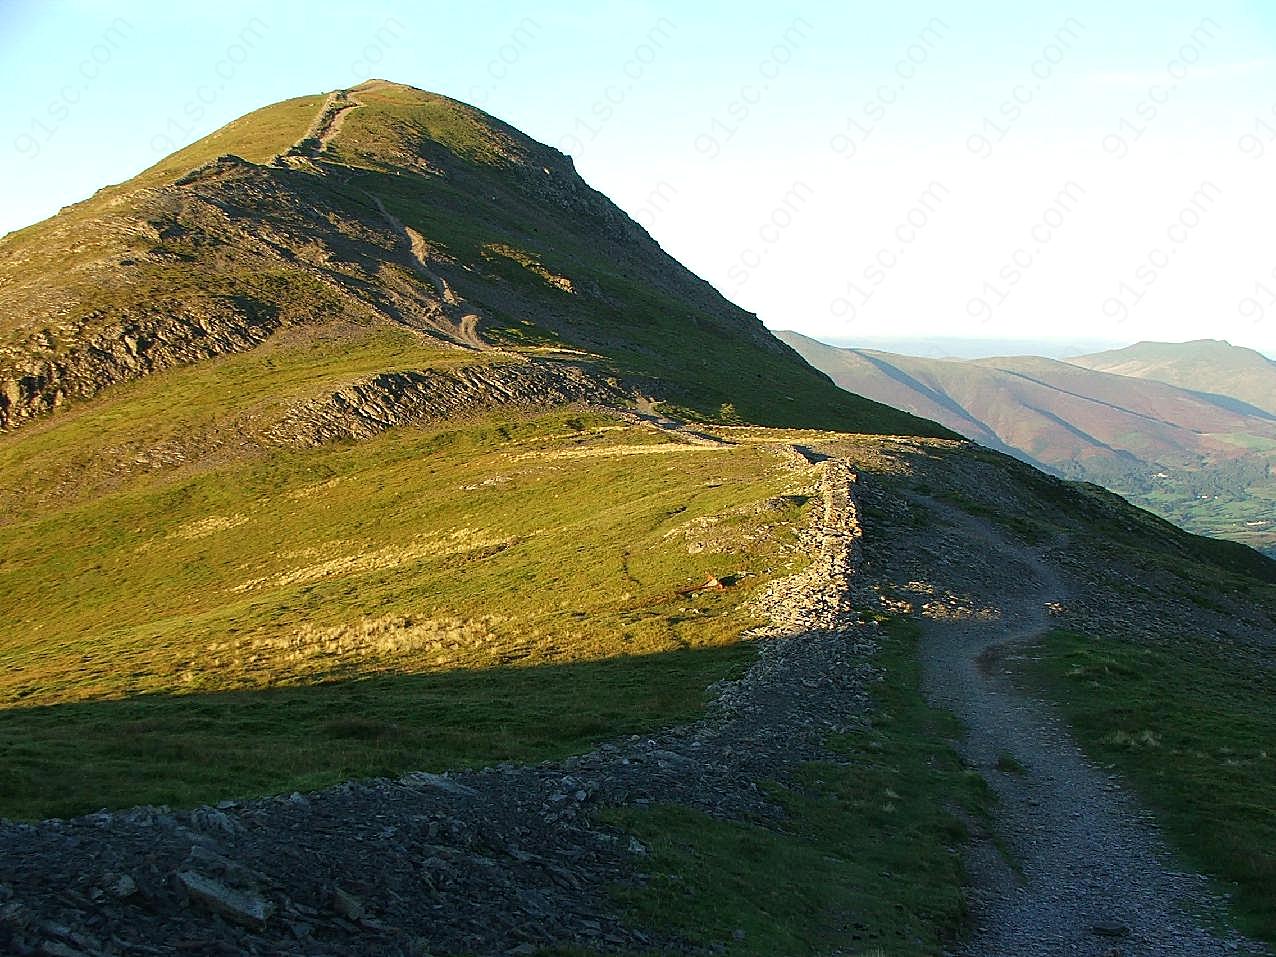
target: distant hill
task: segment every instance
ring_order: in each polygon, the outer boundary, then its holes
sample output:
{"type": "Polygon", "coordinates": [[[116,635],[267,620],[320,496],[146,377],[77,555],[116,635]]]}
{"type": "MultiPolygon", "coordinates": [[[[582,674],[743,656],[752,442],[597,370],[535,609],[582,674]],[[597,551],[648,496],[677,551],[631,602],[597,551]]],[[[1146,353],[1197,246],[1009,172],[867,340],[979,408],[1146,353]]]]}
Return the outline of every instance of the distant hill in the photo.
{"type": "Polygon", "coordinates": [[[937,421],[974,440],[1064,476],[1102,484],[1191,530],[1230,538],[1268,549],[1276,548],[1276,484],[1271,467],[1276,458],[1276,420],[1265,411],[1230,396],[1190,390],[1162,382],[1111,373],[1038,357],[949,360],[903,356],[869,350],[835,348],[792,332],[780,332],[778,336],[844,388],[937,421]]]}
{"type": "Polygon", "coordinates": [[[1232,398],[1276,417],[1276,363],[1256,351],[1219,340],[1197,340],[1181,343],[1144,341],[1125,348],[1067,359],[1070,363],[1091,369],[1164,382],[1194,391],[1232,398]]]}

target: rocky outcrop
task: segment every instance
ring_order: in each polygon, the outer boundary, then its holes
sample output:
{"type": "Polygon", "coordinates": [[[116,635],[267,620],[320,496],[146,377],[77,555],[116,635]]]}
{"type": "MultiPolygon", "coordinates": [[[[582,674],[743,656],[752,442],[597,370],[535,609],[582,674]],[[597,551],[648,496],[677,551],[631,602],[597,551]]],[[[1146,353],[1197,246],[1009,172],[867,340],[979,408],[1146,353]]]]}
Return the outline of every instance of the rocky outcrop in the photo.
{"type": "Polygon", "coordinates": [[[10,238],[0,246],[0,431],[8,431],[71,402],[95,396],[105,388],[177,366],[254,348],[285,326],[331,321],[382,322],[403,326],[454,345],[454,338],[439,333],[437,318],[443,307],[434,284],[414,274],[411,254],[366,199],[345,197],[311,174],[255,165],[229,154],[206,163],[166,186],[138,190],[113,201],[128,211],[105,214],[83,226],[54,219],[42,225],[47,245],[100,250],[95,257],[72,265],[55,277],[30,270],[36,254],[10,238]]]}
{"type": "Polygon", "coordinates": [[[533,410],[582,403],[600,403],[610,399],[620,405],[628,398],[618,385],[603,379],[578,366],[548,361],[502,361],[450,370],[430,370],[381,373],[293,407],[270,432],[268,437],[279,443],[313,446],[336,440],[365,439],[397,426],[443,420],[489,409],[533,410]]]}
{"type": "Polygon", "coordinates": [[[108,385],[129,380],[175,366],[253,348],[268,338],[282,324],[279,311],[263,303],[227,301],[208,301],[186,312],[158,313],[151,312],[122,316],[95,328],[90,336],[69,349],[55,352],[38,349],[0,351],[0,431],[12,430],[71,401],[89,398],[108,385]]]}
{"type": "Polygon", "coordinates": [[[815,532],[810,548],[813,560],[804,571],[780,580],[769,586],[758,603],[758,609],[784,629],[819,627],[836,630],[851,614],[850,581],[861,560],[862,536],[857,495],[857,478],[846,461],[835,459],[823,463],[824,477],[820,484],[824,519],[815,532]],[[811,601],[812,595],[819,595],[818,601],[811,601]]]}

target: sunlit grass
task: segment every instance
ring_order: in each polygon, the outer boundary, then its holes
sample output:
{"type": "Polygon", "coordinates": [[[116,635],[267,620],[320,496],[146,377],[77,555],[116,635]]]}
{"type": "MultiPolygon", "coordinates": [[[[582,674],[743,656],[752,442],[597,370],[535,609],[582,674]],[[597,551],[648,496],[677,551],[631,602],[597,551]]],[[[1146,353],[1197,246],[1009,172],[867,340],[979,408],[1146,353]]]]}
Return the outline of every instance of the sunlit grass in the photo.
{"type": "Polygon", "coordinates": [[[357,329],[347,336],[307,338],[174,371],[119,388],[45,424],[0,439],[0,495],[20,505],[0,528],[0,737],[17,775],[0,795],[0,812],[29,814],[124,800],[203,799],[413,766],[496,755],[527,758],[582,743],[586,726],[598,737],[684,715],[700,701],[702,689],[741,661],[731,650],[753,619],[743,605],[758,583],[802,564],[794,530],[803,520],[800,490],[812,480],[763,443],[729,449],[681,444],[660,433],[570,408],[546,415],[490,415],[443,427],[395,429],[373,439],[303,450],[254,441],[207,448],[188,442],[186,461],[134,468],[137,455],[207,429],[224,429],[228,411],[249,438],[295,399],[324,392],[371,370],[447,365],[465,354],[428,348],[404,333],[357,329]],[[601,675],[599,687],[579,687],[579,711],[546,725],[531,689],[525,702],[510,691],[500,720],[473,722],[489,687],[459,676],[503,673],[507,686],[544,665],[544,676],[601,675]],[[296,710],[312,691],[334,720],[365,719],[400,730],[290,758],[305,738],[284,712],[268,718],[276,700],[296,710]],[[456,694],[454,710],[418,721],[403,717],[393,700],[355,703],[364,679],[407,693],[456,694]],[[246,709],[287,726],[242,741],[228,709],[246,709]],[[271,773],[236,773],[204,766],[218,748],[248,755],[271,773]],[[116,722],[160,722],[132,748],[105,733],[116,722]],[[608,675],[639,675],[648,686],[637,698],[608,692],[608,675]],[[217,719],[189,726],[175,715],[194,702],[217,719]],[[737,582],[727,590],[692,591],[713,576],[737,582]],[[169,742],[158,765],[144,742],[169,742]],[[57,494],[27,495],[34,483],[62,488],[57,494]],[[285,688],[272,698],[227,695],[285,688]],[[84,758],[83,774],[71,773],[76,753],[84,758]],[[688,659],[680,652],[726,650],[688,659]],[[163,722],[189,730],[173,738],[163,722]]]}
{"type": "Polygon", "coordinates": [[[202,164],[225,154],[233,154],[254,163],[264,164],[302,138],[321,109],[327,94],[314,94],[281,101],[248,113],[187,147],[171,154],[139,175],[135,182],[140,185],[153,185],[174,179],[202,164]]]}
{"type": "Polygon", "coordinates": [[[1158,815],[1167,835],[1195,867],[1216,876],[1234,897],[1237,915],[1249,931],[1276,942],[1276,757],[1276,673],[1268,660],[1242,657],[1237,650],[1179,640],[1156,646],[1056,631],[1045,637],[1025,677],[1057,703],[1091,756],[1120,770],[1158,815]]]}

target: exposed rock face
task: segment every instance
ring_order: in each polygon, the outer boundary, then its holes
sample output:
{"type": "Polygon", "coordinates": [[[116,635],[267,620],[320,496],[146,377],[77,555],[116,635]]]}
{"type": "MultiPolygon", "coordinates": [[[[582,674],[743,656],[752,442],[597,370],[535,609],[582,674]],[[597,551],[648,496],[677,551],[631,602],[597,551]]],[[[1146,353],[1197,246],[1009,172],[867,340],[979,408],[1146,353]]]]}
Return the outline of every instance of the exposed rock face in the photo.
{"type": "Polygon", "coordinates": [[[14,429],[24,421],[56,410],[68,401],[90,397],[107,386],[181,364],[254,348],[280,326],[280,312],[257,303],[209,302],[199,313],[158,315],[141,314],[119,319],[94,331],[71,350],[45,355],[36,350],[24,356],[16,349],[0,357],[0,430],[14,429]]]}
{"type": "Polygon", "coordinates": [[[496,408],[531,409],[585,402],[622,401],[628,397],[613,383],[609,383],[579,367],[555,362],[526,361],[470,366],[451,371],[428,370],[379,374],[293,408],[270,434],[274,440],[292,444],[315,445],[338,439],[365,439],[398,425],[417,424],[455,417],[475,410],[496,408]]]}
{"type": "MultiPolygon", "coordinates": [[[[315,186],[315,178],[287,170],[257,167],[232,157],[203,166],[171,186],[141,190],[125,198],[137,218],[109,217],[93,222],[95,246],[120,249],[140,243],[143,248],[72,267],[58,284],[42,273],[17,272],[11,237],[0,243],[0,314],[8,320],[0,329],[0,430],[12,429],[69,401],[89,397],[106,387],[181,364],[254,348],[284,325],[342,318],[391,322],[434,333],[430,318],[442,310],[435,287],[413,276],[409,260],[392,228],[366,207],[315,186]]],[[[43,225],[49,243],[72,242],[56,219],[43,225]]]]}

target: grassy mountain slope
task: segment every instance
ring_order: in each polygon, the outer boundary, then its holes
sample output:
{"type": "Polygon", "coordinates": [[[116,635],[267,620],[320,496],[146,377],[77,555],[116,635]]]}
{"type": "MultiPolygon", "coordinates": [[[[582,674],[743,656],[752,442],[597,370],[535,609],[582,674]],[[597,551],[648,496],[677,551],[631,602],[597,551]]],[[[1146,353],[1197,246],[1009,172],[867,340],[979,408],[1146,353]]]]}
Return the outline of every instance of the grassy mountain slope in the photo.
{"type": "Polygon", "coordinates": [[[475,416],[310,448],[281,441],[271,430],[281,406],[374,367],[454,363],[457,351],[423,348],[405,331],[355,329],[342,337],[280,336],[258,350],[150,376],[6,437],[0,445],[0,643],[4,784],[0,813],[58,813],[145,801],[188,803],[218,795],[314,786],[362,773],[560,753],[595,739],[684,716],[699,705],[703,688],[742,662],[738,635],[752,620],[742,605],[758,584],[802,559],[794,541],[807,480],[765,442],[731,447],[677,442],[650,428],[576,409],[475,416]],[[724,590],[688,591],[714,576],[734,584],[724,590]]]}
{"type": "Polygon", "coordinates": [[[1192,530],[1232,538],[1262,547],[1276,545],[1276,527],[1269,524],[1276,501],[1276,480],[1270,468],[1276,457],[1276,423],[1257,410],[1247,413],[1239,403],[1158,382],[1087,369],[1059,361],[1030,356],[961,361],[920,358],[833,347],[787,332],[778,335],[843,387],[936,420],[973,439],[1057,473],[1106,485],[1192,530]]]}
{"type": "Polygon", "coordinates": [[[145,172],[45,221],[0,239],[0,428],[9,428],[119,382],[208,357],[253,348],[283,328],[337,321],[395,325],[456,345],[527,354],[587,352],[600,363],[599,374],[623,379],[626,391],[650,397],[695,416],[781,425],[831,425],[853,431],[943,434],[939,427],[838,390],[771,336],[755,318],[732,305],[664,253],[646,232],[580,179],[568,158],[469,106],[412,88],[375,81],[326,97],[301,97],[251,113],[145,172]]]}
{"type": "Polygon", "coordinates": [[[1198,340],[1184,343],[1140,342],[1128,347],[1069,359],[1070,363],[1087,368],[1128,376],[1165,382],[1216,397],[1228,397],[1276,417],[1276,363],[1256,351],[1236,346],[1222,340],[1198,340]]]}
{"type": "Polygon", "coordinates": [[[683,717],[700,705],[704,687],[740,666],[746,600],[759,584],[803,559],[793,543],[810,481],[782,434],[728,445],[646,425],[655,408],[696,418],[942,435],[940,426],[844,393],[665,253],[618,209],[579,179],[567,158],[469,106],[413,89],[374,81],[348,92],[289,100],[246,116],[138,176],[0,241],[0,643],[4,778],[0,813],[41,814],[156,800],[177,803],[304,786],[387,770],[564,753],[588,741],[683,717]],[[695,590],[716,576],[725,587],[695,590]]]}

